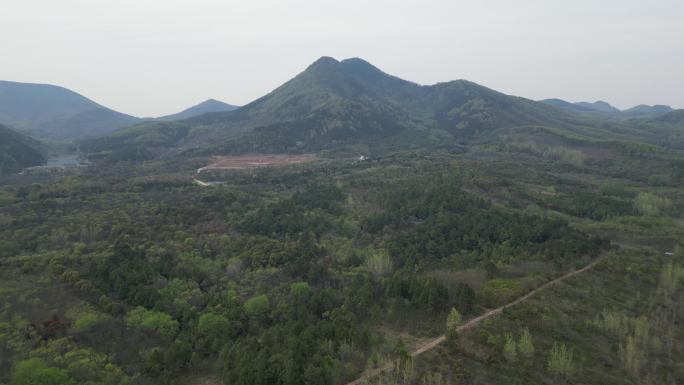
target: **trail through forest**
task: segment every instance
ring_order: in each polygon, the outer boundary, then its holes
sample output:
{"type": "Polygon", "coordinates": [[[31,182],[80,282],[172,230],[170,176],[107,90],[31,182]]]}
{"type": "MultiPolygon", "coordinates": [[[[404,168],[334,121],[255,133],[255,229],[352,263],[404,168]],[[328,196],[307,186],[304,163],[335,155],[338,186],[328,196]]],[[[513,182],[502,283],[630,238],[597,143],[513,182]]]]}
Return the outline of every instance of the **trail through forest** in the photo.
{"type": "MultiPolygon", "coordinates": [[[[537,293],[557,284],[567,279],[584,272],[596,266],[604,257],[600,257],[590,263],[581,269],[573,271],[546,283],[513,301],[500,307],[490,310],[483,314],[470,320],[457,328],[457,332],[461,333],[472,328],[485,320],[501,313],[506,308],[520,303],[528,299],[537,293]]],[[[347,385],[361,385],[366,381],[384,372],[391,370],[393,366],[392,362],[381,367],[368,371],[357,379],[348,383],[347,385]]],[[[409,354],[413,359],[421,354],[431,350],[438,346],[446,340],[446,336],[444,334],[422,345],[418,348],[409,354]]]]}

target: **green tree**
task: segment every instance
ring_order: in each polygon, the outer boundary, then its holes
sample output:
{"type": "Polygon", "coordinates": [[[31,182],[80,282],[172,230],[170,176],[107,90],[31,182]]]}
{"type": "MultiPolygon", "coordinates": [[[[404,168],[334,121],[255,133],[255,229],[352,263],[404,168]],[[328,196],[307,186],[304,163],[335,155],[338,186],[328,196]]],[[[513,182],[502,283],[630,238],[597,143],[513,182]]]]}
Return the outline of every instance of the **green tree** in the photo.
{"type": "Polygon", "coordinates": [[[681,243],[677,243],[674,248],[673,253],[675,255],[680,257],[684,256],[684,248],[683,248],[681,243]]]}
{"type": "Polygon", "coordinates": [[[178,322],[169,315],[165,313],[148,310],[142,307],[137,307],[130,311],[127,316],[127,323],[132,326],[140,327],[154,331],[165,337],[170,338],[174,336],[178,329],[178,322]]]}
{"type": "Polygon", "coordinates": [[[294,297],[298,299],[303,299],[309,296],[311,292],[311,290],[310,285],[306,282],[296,282],[291,285],[291,292],[294,297]]]}
{"type": "Polygon", "coordinates": [[[458,334],[457,330],[460,325],[462,321],[462,316],[460,312],[456,309],[452,308],[447,317],[446,326],[446,333],[448,338],[453,340],[458,334]]]}
{"type": "Polygon", "coordinates": [[[36,358],[32,358],[17,363],[13,378],[15,385],[75,385],[76,383],[64,370],[57,368],[51,367],[41,360],[36,358]]]}
{"type": "Polygon", "coordinates": [[[392,353],[395,359],[394,366],[394,373],[398,380],[404,381],[401,383],[407,383],[413,373],[413,363],[411,355],[408,352],[402,339],[399,339],[393,349],[392,353]]]}
{"type": "Polygon", "coordinates": [[[266,314],[269,309],[269,298],[265,295],[259,295],[251,298],[247,300],[244,304],[244,309],[247,314],[252,317],[260,317],[266,314]]]}
{"type": "Polygon", "coordinates": [[[79,316],[74,322],[72,329],[75,331],[82,332],[86,331],[90,329],[98,323],[103,320],[103,317],[96,313],[86,313],[79,316]]]}
{"type": "Polygon", "coordinates": [[[639,212],[644,215],[649,215],[656,216],[660,214],[665,210],[671,207],[672,203],[669,199],[659,196],[650,192],[644,192],[638,194],[634,201],[634,205],[639,212]]]}
{"type": "Polygon", "coordinates": [[[199,342],[207,352],[217,352],[225,343],[230,334],[230,322],[224,317],[218,314],[212,313],[205,313],[200,316],[197,327],[199,342]]]}
{"type": "Polygon", "coordinates": [[[513,362],[517,360],[518,353],[517,350],[517,346],[512,334],[513,333],[506,333],[505,337],[505,341],[503,349],[503,353],[505,358],[507,362],[513,362]]]}
{"type": "Polygon", "coordinates": [[[565,344],[559,344],[555,342],[549,356],[548,370],[556,374],[564,376],[568,376],[573,373],[575,369],[573,359],[573,353],[567,348],[565,344]]]}
{"type": "Polygon", "coordinates": [[[521,355],[527,358],[531,357],[534,353],[535,349],[533,344],[532,337],[529,331],[529,329],[525,328],[519,338],[518,345],[518,350],[521,355]]]}

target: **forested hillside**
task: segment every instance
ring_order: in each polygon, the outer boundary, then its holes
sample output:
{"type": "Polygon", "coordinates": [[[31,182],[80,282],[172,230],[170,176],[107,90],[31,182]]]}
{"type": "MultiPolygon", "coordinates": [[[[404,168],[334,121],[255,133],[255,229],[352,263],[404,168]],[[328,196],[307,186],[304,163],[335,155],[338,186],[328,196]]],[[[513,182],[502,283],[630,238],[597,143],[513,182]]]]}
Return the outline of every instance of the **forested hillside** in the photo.
{"type": "MultiPolygon", "coordinates": [[[[632,327],[604,336],[606,352],[593,350],[592,339],[602,332],[603,313],[638,318],[637,303],[618,304],[619,298],[650,299],[648,280],[669,263],[680,266],[683,229],[678,216],[684,205],[680,155],[658,146],[566,136],[547,129],[526,129],[498,142],[446,150],[410,150],[367,159],[321,156],[309,163],[291,166],[212,171],[198,177],[221,183],[207,188],[191,183],[197,167],[210,161],[203,156],[178,156],[168,159],[102,161],[65,175],[34,175],[22,182],[2,185],[0,229],[3,297],[0,381],[25,385],[33,372],[69,383],[154,384],[216,383],[235,384],[346,384],[368,369],[396,361],[396,373],[367,380],[396,383],[504,383],[509,376],[547,384],[559,380],[601,384],[637,384],[646,377],[674,385],[680,369],[646,369],[647,356],[669,354],[672,359],[659,359],[664,368],[683,356],[679,346],[639,347],[638,375],[619,356],[632,327]],[[406,361],[406,353],[445,331],[447,316],[455,310],[465,320],[509,302],[549,280],[609,253],[609,260],[622,261],[622,255],[661,257],[664,252],[675,253],[669,261],[660,261],[632,268],[624,261],[608,271],[601,263],[600,278],[577,278],[591,293],[618,292],[620,296],[586,298],[563,286],[497,318],[424,357],[406,361]],[[573,353],[571,372],[548,364],[554,344],[573,353]],[[515,344],[528,331],[536,353],[506,347],[509,332],[515,344]],[[592,375],[604,364],[600,354],[609,354],[607,375],[592,375]],[[563,316],[575,307],[582,317],[563,316]],[[638,276],[626,280],[624,268],[638,276]]],[[[666,322],[680,322],[676,311],[666,322]]],[[[669,329],[653,326],[653,335],[669,329]]],[[[670,293],[682,292],[677,283],[670,293]]]]}
{"type": "MultiPolygon", "coordinates": [[[[125,129],[105,137],[83,142],[83,149],[100,157],[121,158],[142,157],[134,154],[146,153],[145,159],[188,151],[212,154],[261,152],[300,153],[322,151],[368,152],[385,153],[399,149],[461,145],[495,141],[502,130],[522,129],[531,126],[552,128],[566,134],[604,140],[624,140],[645,142],[668,146],[672,134],[633,124],[601,119],[600,115],[590,118],[527,99],[506,95],[468,81],[460,80],[425,86],[409,82],[387,74],[362,59],[355,58],[339,61],[325,56],[312,64],[304,71],[269,94],[235,111],[206,114],[175,123],[149,122],[125,129]],[[179,122],[185,127],[179,131],[179,122]]],[[[572,105],[586,110],[591,107],[572,105]]]]}
{"type": "Polygon", "coordinates": [[[128,129],[128,140],[122,142],[119,133],[97,140],[87,142],[84,148],[94,151],[119,152],[133,146],[161,147],[165,152],[200,148],[214,153],[260,151],[290,152],[294,153],[344,147],[373,147],[377,148],[416,147],[428,145],[444,145],[481,139],[498,129],[529,125],[546,125],[582,129],[586,124],[549,106],[526,99],[508,96],[464,80],[442,83],[431,86],[421,86],[386,74],[362,59],[348,59],[339,61],[323,56],[300,74],[269,94],[235,111],[198,116],[184,121],[189,129],[171,142],[158,143],[154,140],[148,141],[146,133],[150,131],[174,131],[174,125],[142,124],[134,133],[128,129]]]}
{"type": "Polygon", "coordinates": [[[25,168],[44,164],[46,160],[45,156],[40,150],[40,143],[29,137],[10,129],[6,126],[0,125],[0,174],[4,174],[14,172],[18,172],[25,168]]]}
{"type": "Polygon", "coordinates": [[[539,101],[545,104],[550,105],[559,109],[573,114],[614,121],[623,121],[639,119],[655,119],[674,111],[670,106],[662,105],[639,105],[624,110],[620,110],[613,106],[603,101],[599,101],[591,103],[587,102],[579,102],[573,103],[558,99],[546,99],[539,101]]]}

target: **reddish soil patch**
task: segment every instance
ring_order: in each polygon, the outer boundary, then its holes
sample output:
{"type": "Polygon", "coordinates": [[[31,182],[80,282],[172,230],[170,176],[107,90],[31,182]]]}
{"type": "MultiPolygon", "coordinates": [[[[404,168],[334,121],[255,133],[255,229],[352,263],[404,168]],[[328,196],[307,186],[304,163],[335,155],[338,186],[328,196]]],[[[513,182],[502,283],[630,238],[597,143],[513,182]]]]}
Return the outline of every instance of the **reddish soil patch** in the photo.
{"type": "Polygon", "coordinates": [[[211,170],[221,170],[240,169],[256,167],[271,166],[275,166],[305,163],[314,159],[314,155],[310,154],[297,155],[275,154],[251,154],[249,155],[227,156],[215,156],[212,163],[202,168],[198,169],[198,173],[211,170]]]}

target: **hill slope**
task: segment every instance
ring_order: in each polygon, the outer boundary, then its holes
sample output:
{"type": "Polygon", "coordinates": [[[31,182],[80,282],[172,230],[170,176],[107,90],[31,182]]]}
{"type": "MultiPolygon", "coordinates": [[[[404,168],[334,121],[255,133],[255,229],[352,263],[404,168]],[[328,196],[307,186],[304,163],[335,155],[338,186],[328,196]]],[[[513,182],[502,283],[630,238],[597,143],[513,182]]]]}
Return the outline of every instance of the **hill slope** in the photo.
{"type": "Polygon", "coordinates": [[[213,99],[208,99],[208,100],[186,109],[178,113],[160,117],[156,120],[169,121],[174,121],[187,119],[207,113],[232,111],[240,107],[232,105],[213,99]]]}
{"type": "Polygon", "coordinates": [[[38,150],[39,143],[33,139],[20,133],[10,129],[6,126],[0,125],[0,174],[4,174],[19,171],[25,168],[44,164],[46,160],[45,156],[38,150]]]}
{"type": "Polygon", "coordinates": [[[0,121],[17,129],[22,130],[43,138],[54,140],[74,140],[106,134],[115,130],[139,122],[138,118],[111,110],[77,93],[61,87],[52,85],[0,81],[0,121]]]}
{"type": "Polygon", "coordinates": [[[649,122],[654,123],[659,123],[672,124],[679,125],[684,124],[684,109],[678,109],[664,114],[651,119],[649,122]]]}
{"type": "Polygon", "coordinates": [[[670,106],[662,105],[656,105],[652,106],[644,105],[639,105],[623,111],[623,115],[628,118],[635,119],[644,119],[656,117],[674,111],[670,106]]]}

